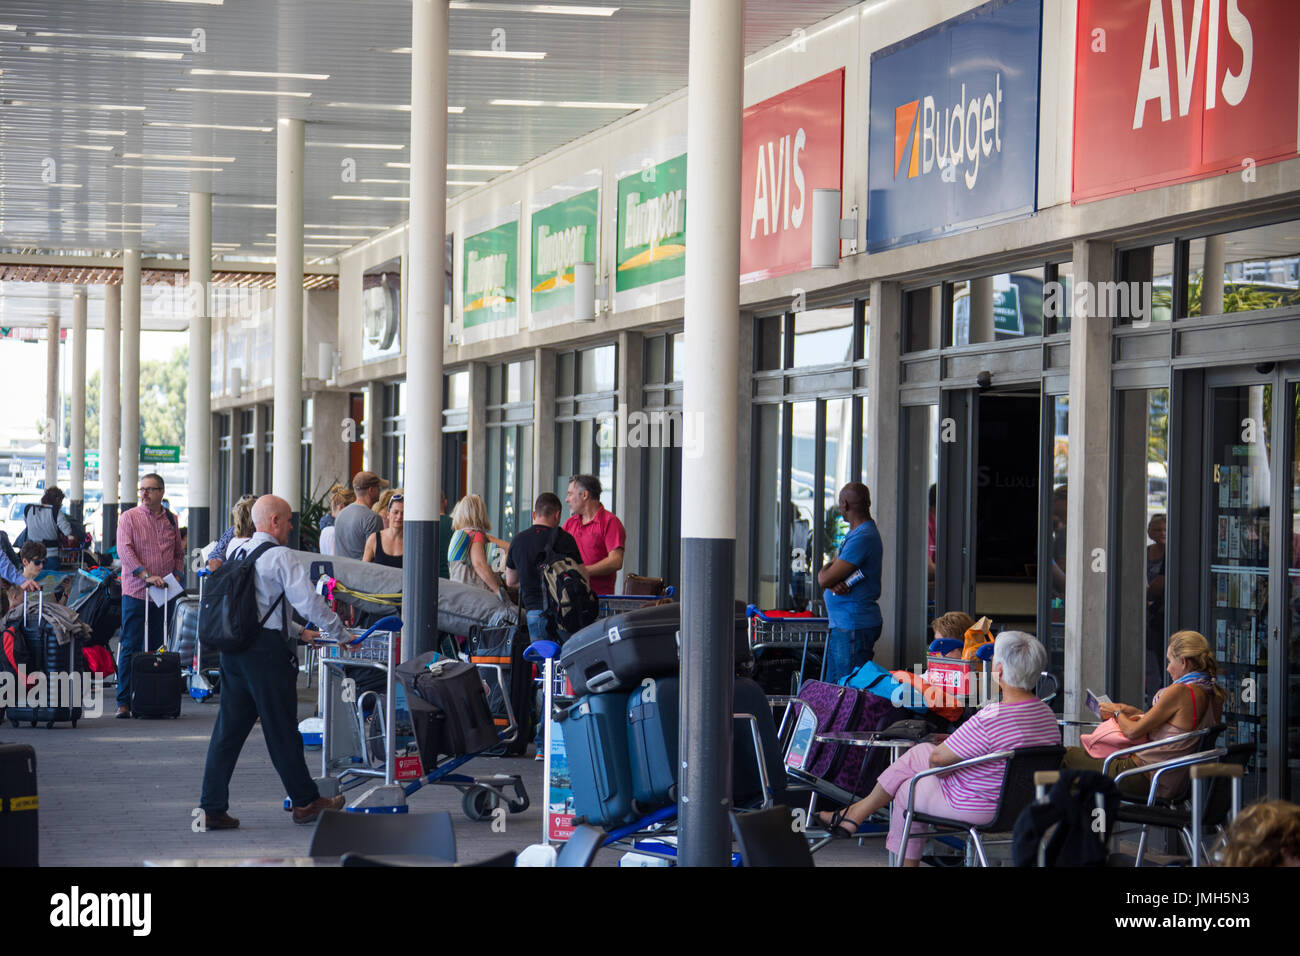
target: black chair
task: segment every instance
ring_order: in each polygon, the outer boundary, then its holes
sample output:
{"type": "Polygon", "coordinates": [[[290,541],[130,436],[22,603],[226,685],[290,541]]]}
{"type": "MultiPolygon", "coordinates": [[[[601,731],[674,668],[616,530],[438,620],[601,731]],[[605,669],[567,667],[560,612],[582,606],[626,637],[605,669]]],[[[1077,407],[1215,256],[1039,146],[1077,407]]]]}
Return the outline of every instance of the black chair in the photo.
{"type": "Polygon", "coordinates": [[[989,867],[980,834],[1011,832],[1018,817],[1035,800],[1034,774],[1040,771],[1059,770],[1064,756],[1064,748],[1060,746],[1040,746],[1001,751],[965,760],[949,766],[934,768],[915,775],[909,782],[904,830],[895,865],[900,866],[904,860],[912,823],[925,823],[941,832],[955,832],[969,835],[981,866],[989,867]],[[1003,783],[994,819],[986,824],[973,824],[917,812],[915,808],[915,793],[917,781],[925,777],[942,775],[995,760],[1006,760],[1003,783]]]}
{"type": "MultiPolygon", "coordinates": [[[[449,862],[456,862],[455,836],[450,813],[445,811],[413,813],[373,814],[325,811],[316,823],[308,853],[311,857],[340,858],[349,853],[363,856],[430,857],[449,862]]],[[[366,865],[357,861],[354,865],[366,865]]]]}
{"type": "Polygon", "coordinates": [[[751,812],[730,814],[732,830],[738,843],[742,864],[746,867],[814,867],[813,859],[806,837],[796,830],[791,810],[782,804],[769,808],[751,812]]]}
{"type": "MultiPolygon", "coordinates": [[[[1193,847],[1198,842],[1205,853],[1204,841],[1193,840],[1193,816],[1189,801],[1191,785],[1190,776],[1186,787],[1188,798],[1175,804],[1160,805],[1155,796],[1159,776],[1176,769],[1184,769],[1204,763],[1221,763],[1246,769],[1256,751],[1255,743],[1240,743],[1206,752],[1202,752],[1123,772],[1116,779],[1149,772],[1152,777],[1147,805],[1121,803],[1116,815],[1119,822],[1141,825],[1142,830],[1134,866],[1142,866],[1148,831],[1151,826],[1177,831],[1195,867],[1200,864],[1193,847]]],[[[1229,778],[1216,777],[1211,779],[1202,810],[1202,829],[1222,830],[1230,817],[1232,784],[1229,778]]]]}
{"type": "Polygon", "coordinates": [[[569,839],[558,853],[555,867],[590,867],[597,852],[603,844],[607,836],[603,830],[588,824],[581,824],[575,828],[569,839]]]}

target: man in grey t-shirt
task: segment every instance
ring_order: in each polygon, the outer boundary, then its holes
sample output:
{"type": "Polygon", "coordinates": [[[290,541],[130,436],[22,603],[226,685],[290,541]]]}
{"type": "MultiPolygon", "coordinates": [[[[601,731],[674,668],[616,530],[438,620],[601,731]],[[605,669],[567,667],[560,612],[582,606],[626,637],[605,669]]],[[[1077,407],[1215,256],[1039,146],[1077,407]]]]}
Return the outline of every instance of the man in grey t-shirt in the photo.
{"type": "Polygon", "coordinates": [[[360,560],[363,556],[366,543],[370,535],[383,529],[383,519],[371,509],[373,505],[378,500],[383,488],[389,484],[370,471],[360,471],[353,477],[352,484],[358,500],[342,509],[335,521],[335,542],[337,554],[360,560]]]}

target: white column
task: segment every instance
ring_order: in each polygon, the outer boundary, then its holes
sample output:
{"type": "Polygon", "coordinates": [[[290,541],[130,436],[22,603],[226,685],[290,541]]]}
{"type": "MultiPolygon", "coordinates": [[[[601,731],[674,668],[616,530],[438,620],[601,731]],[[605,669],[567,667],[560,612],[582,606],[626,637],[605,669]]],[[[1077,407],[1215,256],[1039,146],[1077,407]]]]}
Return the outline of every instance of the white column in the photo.
{"type": "Polygon", "coordinates": [[[138,501],[139,457],[139,429],[141,300],[141,255],[139,249],[125,249],[123,255],[121,377],[121,448],[120,452],[121,502],[126,507],[134,507],[138,501]]]}
{"type": "Polygon", "coordinates": [[[189,357],[185,450],[188,470],[189,516],[189,539],[198,547],[209,541],[209,511],[211,503],[211,319],[210,315],[211,255],[211,193],[191,192],[189,196],[189,288],[187,298],[189,325],[188,345],[189,357]]]}
{"type": "Polygon", "coordinates": [[[411,640],[403,644],[404,655],[421,653],[437,647],[437,615],[438,549],[438,526],[441,486],[444,323],[444,245],[445,241],[449,15],[449,7],[443,0],[414,0],[412,7],[410,189],[407,276],[407,403],[406,410],[404,611],[411,640]]]}
{"type": "MultiPolygon", "coordinates": [[[[276,274],[274,348],[274,430],[272,492],[288,502],[295,516],[299,513],[301,498],[300,449],[301,442],[303,288],[304,120],[281,117],[277,126],[276,274]]],[[[292,542],[296,545],[296,519],[292,542]]]]}
{"type": "Polygon", "coordinates": [[[102,547],[111,547],[115,541],[116,517],[119,499],[119,455],[121,431],[120,378],[122,289],[120,285],[105,285],[104,290],[104,335],[101,375],[100,412],[100,475],[103,491],[103,510],[102,547]]]}
{"type": "Polygon", "coordinates": [[[82,516],[84,500],[86,406],[86,346],[87,324],[87,295],[84,287],[77,287],[74,292],[73,307],[72,367],[71,371],[70,448],[69,454],[70,472],[70,511],[78,520],[82,516]]]}
{"type": "Polygon", "coordinates": [[[711,489],[710,495],[684,493],[682,507],[682,578],[683,582],[681,700],[682,750],[680,863],[694,866],[726,866],[730,859],[731,838],[728,818],[732,778],[730,762],[716,757],[731,752],[734,661],[732,636],[736,523],[737,402],[739,331],[739,251],[741,128],[743,101],[744,0],[715,0],[690,7],[687,194],[690,202],[686,228],[685,333],[687,348],[683,402],[686,444],[683,457],[682,489],[711,489]]]}
{"type": "Polygon", "coordinates": [[[57,486],[58,450],[61,436],[59,425],[59,352],[60,315],[53,311],[47,318],[47,367],[45,423],[42,429],[45,463],[45,488],[57,486]]]}

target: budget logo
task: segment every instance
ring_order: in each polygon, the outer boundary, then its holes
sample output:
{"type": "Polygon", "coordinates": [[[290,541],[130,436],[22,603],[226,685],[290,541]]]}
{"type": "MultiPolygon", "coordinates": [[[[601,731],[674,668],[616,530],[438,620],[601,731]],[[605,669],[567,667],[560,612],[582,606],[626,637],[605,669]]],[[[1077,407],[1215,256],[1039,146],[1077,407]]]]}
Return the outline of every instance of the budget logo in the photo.
{"type": "Polygon", "coordinates": [[[898,180],[906,160],[906,178],[911,179],[930,174],[937,169],[944,181],[955,182],[960,170],[966,190],[973,190],[978,180],[981,163],[1002,152],[1001,114],[1003,95],[1002,73],[994,73],[987,88],[981,92],[977,87],[967,99],[968,85],[962,82],[956,101],[938,106],[932,94],[896,107],[894,125],[894,179],[898,180]]]}

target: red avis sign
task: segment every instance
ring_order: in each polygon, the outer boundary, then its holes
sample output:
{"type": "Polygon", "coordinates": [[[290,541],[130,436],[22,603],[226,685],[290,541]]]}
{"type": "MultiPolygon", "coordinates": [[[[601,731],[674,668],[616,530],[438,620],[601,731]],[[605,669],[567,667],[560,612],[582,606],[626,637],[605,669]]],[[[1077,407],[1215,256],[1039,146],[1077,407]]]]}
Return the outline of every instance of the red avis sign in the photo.
{"type": "Polygon", "coordinates": [[[741,199],[741,283],[803,271],[811,266],[812,193],[815,188],[841,188],[842,168],[843,106],[844,69],[840,69],[747,108],[743,115],[741,199]]]}
{"type": "Polygon", "coordinates": [[[1300,83],[1300,17],[1293,0],[1078,0],[1072,202],[1077,203],[1227,173],[1296,157],[1298,141],[1298,87],[1300,83]]]}

